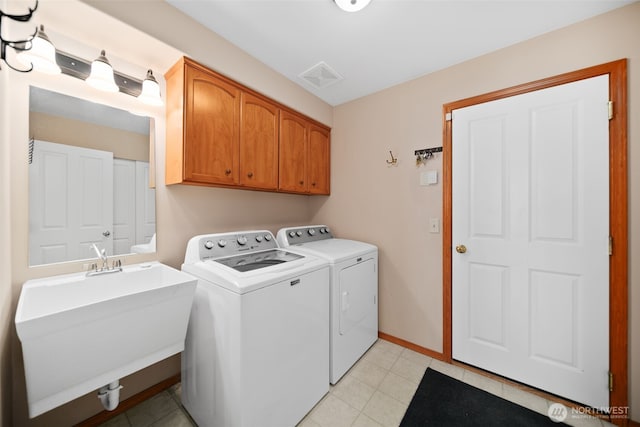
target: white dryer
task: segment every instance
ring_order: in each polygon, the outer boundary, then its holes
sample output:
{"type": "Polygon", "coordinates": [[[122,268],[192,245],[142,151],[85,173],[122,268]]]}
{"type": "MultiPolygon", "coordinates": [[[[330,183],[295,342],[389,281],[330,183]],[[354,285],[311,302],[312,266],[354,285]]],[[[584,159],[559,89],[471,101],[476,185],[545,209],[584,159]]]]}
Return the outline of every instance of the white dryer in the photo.
{"type": "Polygon", "coordinates": [[[371,346],[378,339],[378,249],[374,245],[358,241],[336,238],[332,234],[330,229],[325,225],[283,228],[277,232],[277,239],[281,247],[303,254],[322,258],[328,261],[331,269],[330,280],[330,383],[335,384],[371,346]]]}
{"type": "Polygon", "coordinates": [[[200,427],[291,427],[297,424],[328,391],[327,373],[329,368],[329,269],[327,261],[308,255],[297,254],[278,248],[276,240],[269,231],[247,231],[196,236],[189,241],[182,270],[198,278],[182,361],[182,403],[200,427]]]}

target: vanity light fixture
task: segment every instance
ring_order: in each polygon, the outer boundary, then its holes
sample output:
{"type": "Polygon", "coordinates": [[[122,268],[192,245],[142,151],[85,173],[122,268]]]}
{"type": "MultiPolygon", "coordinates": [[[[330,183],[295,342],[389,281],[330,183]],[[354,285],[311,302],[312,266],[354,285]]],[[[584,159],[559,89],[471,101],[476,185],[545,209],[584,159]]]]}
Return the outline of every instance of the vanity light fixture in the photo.
{"type": "Polygon", "coordinates": [[[4,61],[7,66],[15,71],[24,72],[32,71],[33,67],[26,69],[20,69],[13,66],[7,59],[6,52],[7,54],[7,47],[12,48],[15,52],[20,53],[31,49],[33,40],[37,33],[37,29],[32,35],[25,39],[19,40],[8,40],[3,38],[2,24],[5,18],[19,22],[27,22],[30,20],[38,6],[38,0],[36,1],[34,8],[29,8],[28,13],[21,15],[8,14],[1,10],[0,11],[0,60],[4,61]]]}
{"type": "Polygon", "coordinates": [[[356,12],[361,10],[365,8],[369,4],[371,0],[333,0],[339,8],[347,12],[356,12]]]}
{"type": "Polygon", "coordinates": [[[163,102],[160,95],[160,86],[155,78],[151,69],[148,69],[146,77],[142,83],[142,89],[138,99],[142,102],[148,105],[157,106],[162,106],[163,102]]]}
{"type": "MultiPolygon", "coordinates": [[[[155,92],[157,99],[153,102],[145,102],[154,97],[147,95],[140,97],[143,91],[144,82],[140,80],[124,74],[112,69],[110,65],[104,63],[96,65],[98,68],[109,68],[112,74],[106,73],[115,83],[115,92],[119,91],[128,95],[133,96],[138,98],[149,105],[163,105],[160,95],[159,85],[155,92]]],[[[56,55],[57,62],[61,68],[62,73],[85,81],[90,82],[89,78],[93,71],[95,61],[91,63],[81,58],[76,57],[70,54],[57,50],[56,55]]],[[[152,71],[150,76],[154,77],[152,71]]],[[[149,76],[149,70],[146,75],[149,76]]]]}
{"type": "MultiPolygon", "coordinates": [[[[0,32],[2,60],[5,60],[5,53],[7,45],[16,50],[18,59],[27,69],[18,69],[8,63],[6,64],[12,69],[23,72],[34,70],[50,74],[62,73],[85,81],[91,86],[100,90],[110,92],[121,92],[136,97],[145,104],[155,106],[162,106],[163,102],[160,95],[160,87],[151,70],[148,70],[144,81],[125,75],[114,70],[106,56],[104,49],[98,58],[90,62],[67,53],[57,50],[44,31],[44,27],[40,26],[32,36],[25,40],[17,41],[7,41],[1,38],[1,28],[0,32]]],[[[29,21],[39,2],[36,0],[36,6],[24,15],[8,15],[0,10],[0,28],[3,17],[23,22],[29,21]]]]}
{"type": "Polygon", "coordinates": [[[102,50],[100,56],[91,63],[91,72],[89,76],[86,80],[87,84],[97,89],[108,92],[118,92],[119,89],[114,80],[114,71],[111,65],[105,55],[105,50],[102,50]]]}
{"type": "Polygon", "coordinates": [[[26,66],[31,66],[34,70],[42,72],[46,74],[58,74],[62,72],[56,61],[56,49],[44,31],[44,26],[41,25],[31,43],[31,48],[18,53],[18,59],[26,66]]]}

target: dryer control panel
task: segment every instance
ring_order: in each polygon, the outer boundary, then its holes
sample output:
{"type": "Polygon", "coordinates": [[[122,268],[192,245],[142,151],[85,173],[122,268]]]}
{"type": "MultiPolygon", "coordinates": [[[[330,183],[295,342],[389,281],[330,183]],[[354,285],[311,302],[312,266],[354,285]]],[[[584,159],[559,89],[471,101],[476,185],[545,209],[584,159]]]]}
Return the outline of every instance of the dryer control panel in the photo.
{"type": "Polygon", "coordinates": [[[285,247],[288,246],[306,243],[333,238],[333,236],[329,227],[325,225],[313,225],[315,226],[295,227],[285,228],[278,231],[277,235],[277,239],[281,246],[285,247]]]}

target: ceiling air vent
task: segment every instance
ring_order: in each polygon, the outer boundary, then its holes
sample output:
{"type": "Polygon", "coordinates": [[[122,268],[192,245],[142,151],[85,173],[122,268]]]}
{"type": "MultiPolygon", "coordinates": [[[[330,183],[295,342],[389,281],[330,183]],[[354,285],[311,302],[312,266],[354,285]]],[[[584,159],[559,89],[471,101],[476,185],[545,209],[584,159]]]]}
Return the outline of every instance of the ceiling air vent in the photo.
{"type": "Polygon", "coordinates": [[[324,62],[321,61],[298,76],[300,77],[315,88],[321,89],[331,85],[343,79],[337,72],[324,62]]]}

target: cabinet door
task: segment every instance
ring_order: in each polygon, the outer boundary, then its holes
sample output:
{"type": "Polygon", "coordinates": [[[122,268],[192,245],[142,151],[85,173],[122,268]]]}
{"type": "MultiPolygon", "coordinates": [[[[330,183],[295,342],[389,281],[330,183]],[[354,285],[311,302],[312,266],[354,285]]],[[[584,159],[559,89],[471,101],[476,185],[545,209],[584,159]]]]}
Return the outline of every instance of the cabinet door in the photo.
{"type": "Polygon", "coordinates": [[[308,169],[309,193],[314,194],[324,194],[328,195],[330,192],[330,130],[312,124],[309,128],[309,146],[308,169]]]}
{"type": "Polygon", "coordinates": [[[276,190],[278,186],[278,171],[279,107],[259,97],[243,92],[242,96],[240,130],[240,184],[247,187],[276,190]]]}
{"type": "Polygon", "coordinates": [[[239,173],[239,130],[240,90],[235,86],[201,70],[187,66],[185,73],[186,87],[185,108],[184,163],[184,180],[194,182],[233,185],[238,183],[239,173]]]}
{"type": "Polygon", "coordinates": [[[307,154],[308,150],[307,129],[307,121],[301,117],[282,109],[280,116],[280,133],[279,156],[279,190],[284,191],[306,193],[308,189],[307,178],[307,154]]]}

